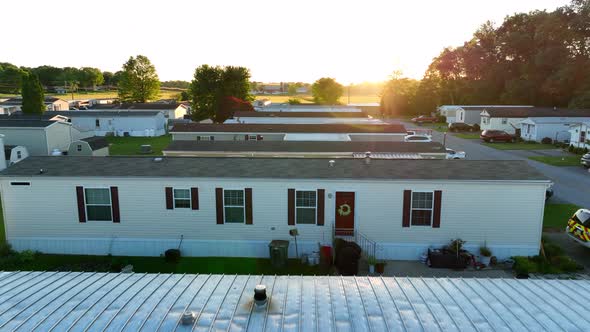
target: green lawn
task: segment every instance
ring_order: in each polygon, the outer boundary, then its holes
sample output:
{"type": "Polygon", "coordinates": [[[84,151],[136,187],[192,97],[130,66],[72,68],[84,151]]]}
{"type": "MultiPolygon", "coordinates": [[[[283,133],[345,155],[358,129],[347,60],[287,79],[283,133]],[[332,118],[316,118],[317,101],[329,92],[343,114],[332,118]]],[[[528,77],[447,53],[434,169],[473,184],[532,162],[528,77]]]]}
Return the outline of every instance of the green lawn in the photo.
{"type": "Polygon", "coordinates": [[[554,229],[563,230],[566,226],[569,219],[580,207],[572,204],[545,204],[545,210],[543,224],[543,229],[554,229]]]}
{"type": "Polygon", "coordinates": [[[521,142],[519,143],[482,143],[483,145],[491,147],[500,150],[546,150],[557,149],[553,145],[549,145],[536,143],[529,143],[521,142]]]}
{"type": "Polygon", "coordinates": [[[116,257],[102,256],[68,255],[38,254],[32,255],[26,254],[15,254],[9,257],[0,257],[0,270],[24,270],[47,271],[80,271],[119,272],[122,267],[128,264],[133,265],[133,271],[141,273],[207,273],[222,274],[291,275],[319,275],[328,273],[329,269],[323,269],[318,266],[310,266],[302,264],[300,260],[290,259],[286,268],[278,269],[273,268],[269,259],[259,258],[224,257],[182,257],[178,263],[167,262],[163,257],[116,257]]]}
{"type": "Polygon", "coordinates": [[[454,133],[453,136],[464,139],[480,139],[480,134],[478,133],[454,133]]]}
{"type": "Polygon", "coordinates": [[[557,166],[580,166],[580,156],[567,156],[563,157],[549,156],[531,156],[533,157],[528,157],[529,159],[545,163],[550,165],[557,166]]]}
{"type": "Polygon", "coordinates": [[[151,144],[153,152],[151,155],[162,155],[162,150],[171,143],[172,139],[171,134],[158,137],[117,137],[111,136],[106,138],[110,144],[110,155],[141,155],[140,150],[140,146],[146,144],[151,144]]]}

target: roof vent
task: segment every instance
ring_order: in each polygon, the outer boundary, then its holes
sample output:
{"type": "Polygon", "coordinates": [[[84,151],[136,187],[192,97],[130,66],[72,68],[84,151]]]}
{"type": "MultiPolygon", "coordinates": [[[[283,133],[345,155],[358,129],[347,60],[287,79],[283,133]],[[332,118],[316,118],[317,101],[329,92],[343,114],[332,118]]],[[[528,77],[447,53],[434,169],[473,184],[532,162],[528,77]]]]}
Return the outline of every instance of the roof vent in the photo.
{"type": "Polygon", "coordinates": [[[41,168],[39,171],[39,174],[44,174],[45,172],[45,170],[41,168]]]}
{"type": "Polygon", "coordinates": [[[366,152],[365,153],[365,164],[368,165],[371,163],[371,153],[372,152],[368,151],[366,152]]]}
{"type": "Polygon", "coordinates": [[[329,167],[334,167],[335,161],[333,160],[329,160],[329,167]]]}
{"type": "Polygon", "coordinates": [[[266,305],[268,299],[266,293],[266,286],[264,285],[256,285],[254,291],[254,300],[257,307],[260,307],[266,305]]]}
{"type": "Polygon", "coordinates": [[[181,324],[184,325],[193,325],[195,320],[195,316],[193,312],[191,311],[186,311],[182,314],[181,319],[181,324]]]}
{"type": "Polygon", "coordinates": [[[162,162],[163,160],[163,158],[161,157],[157,157],[152,160],[155,162],[162,162]]]}

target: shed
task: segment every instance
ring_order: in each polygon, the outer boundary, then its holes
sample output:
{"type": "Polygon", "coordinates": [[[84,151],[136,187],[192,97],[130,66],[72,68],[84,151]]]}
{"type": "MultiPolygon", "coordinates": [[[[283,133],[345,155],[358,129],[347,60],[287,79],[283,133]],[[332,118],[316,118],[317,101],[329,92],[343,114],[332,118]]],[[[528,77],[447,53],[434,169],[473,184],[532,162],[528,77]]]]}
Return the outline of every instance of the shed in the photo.
{"type": "Polygon", "coordinates": [[[30,155],[34,156],[45,155],[50,155],[54,150],[65,151],[68,147],[74,136],[78,134],[69,122],[61,121],[47,120],[43,118],[36,119],[29,117],[17,117],[11,116],[0,118],[0,134],[5,135],[4,142],[8,145],[16,145],[25,147],[30,155]]]}
{"type": "Polygon", "coordinates": [[[93,136],[91,137],[85,138],[75,141],[71,143],[68,149],[68,155],[73,156],[109,156],[109,143],[105,137],[97,136],[93,136]]]}
{"type": "Polygon", "coordinates": [[[9,166],[18,162],[28,157],[29,155],[26,147],[22,146],[12,145],[4,145],[4,153],[7,166],[9,166]]]}

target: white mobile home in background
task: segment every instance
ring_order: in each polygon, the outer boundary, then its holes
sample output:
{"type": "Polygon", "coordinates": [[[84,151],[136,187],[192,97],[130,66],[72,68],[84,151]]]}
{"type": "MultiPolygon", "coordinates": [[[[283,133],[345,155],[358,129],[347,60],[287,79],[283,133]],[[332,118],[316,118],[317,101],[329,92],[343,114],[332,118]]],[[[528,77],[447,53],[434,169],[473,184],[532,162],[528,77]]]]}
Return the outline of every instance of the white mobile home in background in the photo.
{"type": "Polygon", "coordinates": [[[74,128],[81,132],[82,137],[97,136],[105,136],[109,134],[117,136],[161,136],[166,134],[166,119],[164,115],[161,111],[99,111],[90,110],[86,111],[77,111],[57,112],[55,113],[69,118],[74,128]]]}

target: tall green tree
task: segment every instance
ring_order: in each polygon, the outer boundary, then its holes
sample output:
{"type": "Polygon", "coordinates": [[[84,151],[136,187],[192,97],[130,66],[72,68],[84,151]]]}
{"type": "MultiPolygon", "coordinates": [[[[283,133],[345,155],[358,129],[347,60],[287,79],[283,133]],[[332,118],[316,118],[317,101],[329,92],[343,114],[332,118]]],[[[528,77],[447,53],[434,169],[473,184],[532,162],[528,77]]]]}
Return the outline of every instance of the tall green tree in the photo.
{"type": "Polygon", "coordinates": [[[31,73],[24,73],[22,80],[22,112],[26,114],[43,114],[46,109],[44,102],[44,93],[43,88],[38,78],[35,74],[31,73]]]}
{"type": "Polygon", "coordinates": [[[231,106],[231,110],[224,109],[234,104],[226,102],[228,97],[232,97],[244,101],[250,101],[253,99],[249,92],[250,90],[250,73],[248,69],[243,67],[224,67],[218,66],[202,65],[196,69],[188,91],[193,109],[192,116],[195,121],[199,121],[205,119],[210,119],[217,122],[223,122],[220,120],[227,117],[220,114],[229,114],[236,107],[231,106]]]}
{"type": "Polygon", "coordinates": [[[324,104],[333,105],[338,104],[338,102],[343,93],[344,89],[342,85],[338,83],[335,79],[331,78],[321,78],[314,82],[312,86],[312,94],[315,102],[319,104],[324,104]]]}
{"type": "Polygon", "coordinates": [[[118,94],[121,101],[128,102],[146,102],[150,100],[156,99],[159,93],[160,86],[160,82],[154,65],[150,62],[148,58],[142,55],[139,55],[135,57],[130,57],[128,61],[123,65],[122,73],[118,85],[118,94]]]}
{"type": "Polygon", "coordinates": [[[24,71],[20,68],[16,66],[9,63],[0,63],[0,92],[7,93],[20,93],[22,82],[22,78],[24,71]]]}

